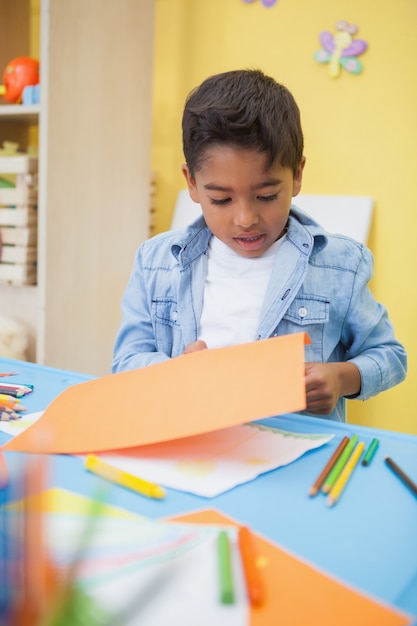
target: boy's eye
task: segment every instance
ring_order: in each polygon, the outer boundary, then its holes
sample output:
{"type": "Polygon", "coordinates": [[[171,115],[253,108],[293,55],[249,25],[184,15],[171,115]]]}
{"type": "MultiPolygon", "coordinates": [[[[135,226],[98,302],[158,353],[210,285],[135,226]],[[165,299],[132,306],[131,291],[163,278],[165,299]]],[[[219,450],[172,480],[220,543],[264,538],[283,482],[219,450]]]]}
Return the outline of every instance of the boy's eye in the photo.
{"type": "Polygon", "coordinates": [[[273,201],[277,199],[278,195],[277,193],[274,194],[266,196],[258,196],[258,199],[264,202],[268,202],[273,201]]]}
{"type": "MultiPolygon", "coordinates": [[[[216,205],[223,205],[227,204],[231,202],[231,198],[229,197],[225,197],[227,198],[219,198],[221,199],[211,198],[210,200],[211,204],[216,205]]],[[[263,202],[270,202],[276,200],[278,196],[278,192],[273,194],[264,196],[257,196],[257,199],[263,202]]]]}
{"type": "Polygon", "coordinates": [[[223,198],[219,199],[211,198],[211,204],[216,205],[224,205],[230,202],[231,198],[227,197],[228,198],[223,198]]]}

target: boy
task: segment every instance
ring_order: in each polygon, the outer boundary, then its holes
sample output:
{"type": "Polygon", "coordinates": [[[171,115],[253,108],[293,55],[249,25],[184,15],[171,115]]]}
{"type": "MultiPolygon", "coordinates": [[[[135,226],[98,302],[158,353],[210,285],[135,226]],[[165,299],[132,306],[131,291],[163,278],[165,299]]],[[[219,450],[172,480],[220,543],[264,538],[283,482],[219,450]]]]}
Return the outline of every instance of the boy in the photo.
{"type": "MultiPolygon", "coordinates": [[[[183,146],[186,162],[182,168],[191,198],[201,204],[203,216],[183,230],[163,233],[145,242],[138,251],[133,272],[122,302],[123,320],[115,343],[113,372],[142,367],[195,350],[218,347],[302,331],[307,332],[312,342],[306,349],[305,377],[308,413],[345,421],[345,397],[366,399],[401,382],[405,378],[407,364],[405,350],[396,339],[385,308],[375,300],[367,285],[373,273],[373,257],[366,247],[344,236],[328,234],[313,220],[291,205],[292,198],[300,192],[305,161],[299,109],[289,90],[258,70],[237,70],[209,77],[188,96],[183,115],[183,146]]],[[[241,393],[263,393],[259,381],[254,381],[254,388],[241,393]]]]}

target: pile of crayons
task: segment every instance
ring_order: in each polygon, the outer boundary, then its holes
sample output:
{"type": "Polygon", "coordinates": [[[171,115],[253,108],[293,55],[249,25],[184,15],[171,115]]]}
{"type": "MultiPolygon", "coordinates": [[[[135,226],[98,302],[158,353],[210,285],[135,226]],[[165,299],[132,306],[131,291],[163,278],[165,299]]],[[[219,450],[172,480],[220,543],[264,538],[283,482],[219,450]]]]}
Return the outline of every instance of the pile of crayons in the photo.
{"type": "MultiPolygon", "coordinates": [[[[314,496],[321,492],[328,496],[327,501],[328,506],[333,506],[339,499],[362,456],[365,446],[364,442],[358,442],[358,435],[353,435],[351,438],[344,436],[335,451],[310,489],[309,495],[314,496]]],[[[378,439],[374,438],[368,448],[362,461],[363,466],[369,465],[378,447],[379,443],[378,439]]]]}
{"type": "Polygon", "coordinates": [[[7,421],[19,419],[21,416],[21,414],[27,410],[21,403],[20,398],[13,395],[0,392],[0,421],[7,421]]]}
{"type": "MultiPolygon", "coordinates": [[[[358,436],[354,434],[351,438],[344,436],[312,486],[309,491],[309,496],[315,496],[320,492],[328,496],[327,501],[328,506],[333,506],[339,499],[361,458],[365,449],[365,442],[358,442],[358,436]]],[[[385,457],[384,462],[402,482],[417,496],[417,486],[393,460],[389,457],[385,457]]],[[[380,442],[377,438],[373,438],[363,457],[361,462],[362,466],[369,466],[376,452],[380,442]]]]}

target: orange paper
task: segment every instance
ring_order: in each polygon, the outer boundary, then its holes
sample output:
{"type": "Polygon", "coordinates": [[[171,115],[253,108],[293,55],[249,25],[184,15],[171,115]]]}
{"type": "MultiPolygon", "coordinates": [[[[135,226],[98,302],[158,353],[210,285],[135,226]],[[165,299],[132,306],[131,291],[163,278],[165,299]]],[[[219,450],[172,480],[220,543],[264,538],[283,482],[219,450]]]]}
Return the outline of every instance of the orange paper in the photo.
{"type": "Polygon", "coordinates": [[[303,332],[245,344],[196,352],[143,368],[107,376],[71,386],[55,398],[38,421],[25,431],[4,445],[5,449],[14,451],[77,454],[127,448],[189,436],[284,413],[302,410],[306,407],[304,373],[304,344],[309,340],[303,332]]]}
{"type": "MultiPolygon", "coordinates": [[[[334,579],[279,547],[253,533],[254,546],[259,561],[265,565],[260,571],[265,587],[265,600],[260,606],[251,606],[250,626],[276,626],[280,624],[287,626],[366,626],[403,626],[412,624],[413,620],[410,616],[375,600],[334,579]]],[[[215,510],[204,510],[197,512],[178,516],[169,519],[180,522],[210,524],[228,524],[239,525],[215,510]]]]}

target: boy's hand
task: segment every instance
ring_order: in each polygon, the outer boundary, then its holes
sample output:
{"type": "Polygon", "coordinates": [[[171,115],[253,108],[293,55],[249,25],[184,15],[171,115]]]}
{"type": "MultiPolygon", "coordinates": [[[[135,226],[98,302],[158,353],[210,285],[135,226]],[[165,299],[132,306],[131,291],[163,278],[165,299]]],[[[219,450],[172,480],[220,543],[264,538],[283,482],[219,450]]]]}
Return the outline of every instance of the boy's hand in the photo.
{"type": "Polygon", "coordinates": [[[184,354],[188,354],[192,352],[208,349],[207,345],[204,341],[200,340],[188,344],[186,347],[183,353],[184,354]]]}
{"type": "Polygon", "coordinates": [[[306,411],[316,415],[328,415],[333,411],[340,397],[345,396],[354,396],[360,392],[361,384],[360,373],[356,366],[351,363],[306,363],[305,368],[306,397],[307,403],[306,411]]]}

